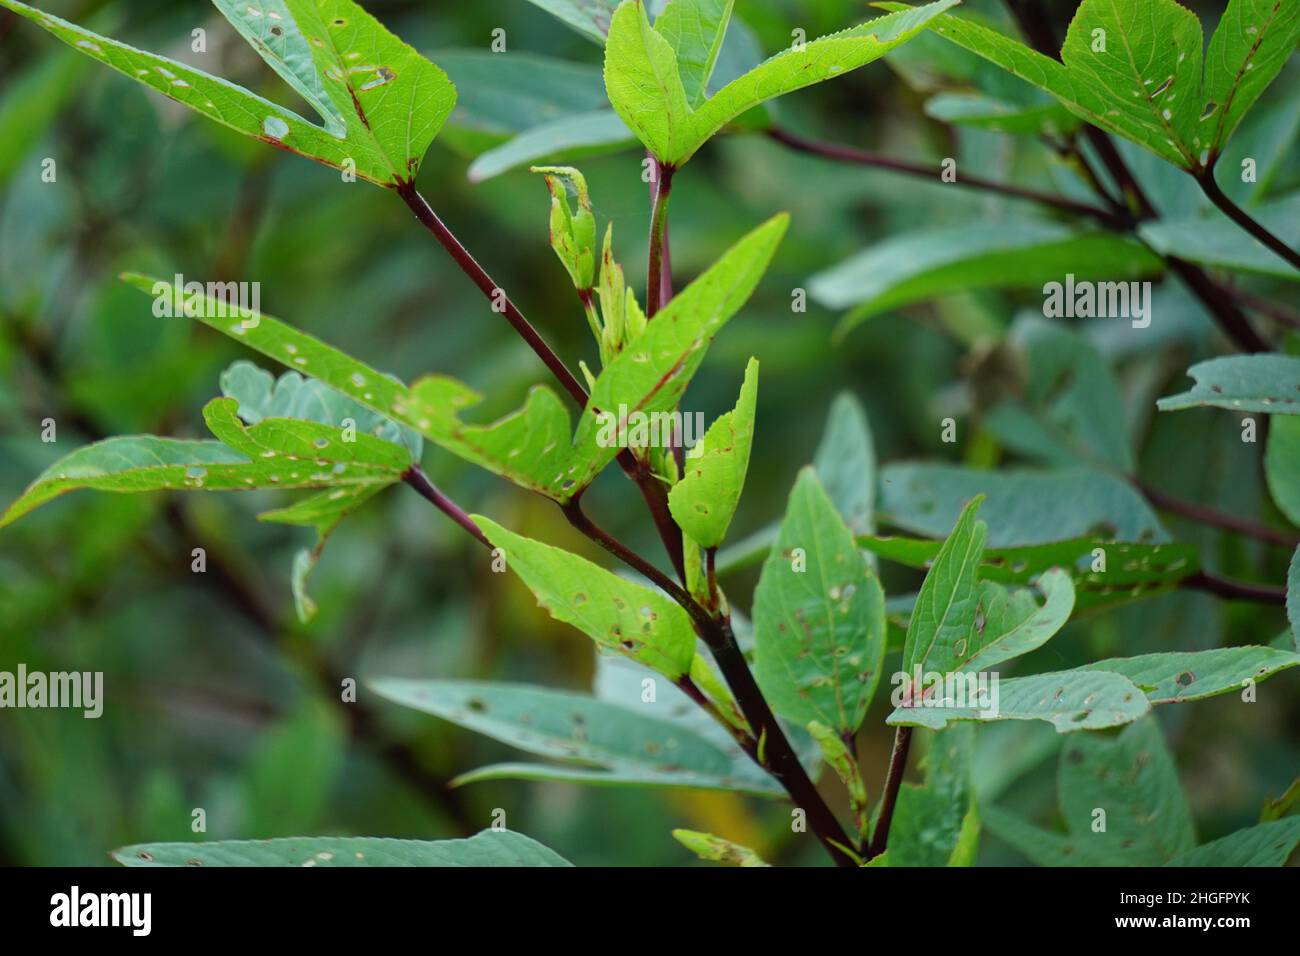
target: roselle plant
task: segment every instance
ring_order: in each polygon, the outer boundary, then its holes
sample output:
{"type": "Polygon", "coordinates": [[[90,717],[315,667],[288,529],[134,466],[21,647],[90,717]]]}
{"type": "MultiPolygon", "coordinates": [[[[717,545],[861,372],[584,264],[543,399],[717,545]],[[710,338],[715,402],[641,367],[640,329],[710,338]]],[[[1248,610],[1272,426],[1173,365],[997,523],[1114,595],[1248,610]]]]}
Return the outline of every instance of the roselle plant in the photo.
{"type": "MultiPolygon", "coordinates": [[[[469,170],[476,182],[529,164],[547,186],[555,284],[572,285],[572,320],[587,324],[595,341],[590,362],[562,358],[437,213],[438,192],[416,187],[423,157],[467,92],[351,0],[213,0],[219,12],[315,113],[315,120],[175,60],[136,49],[15,0],[0,2],[85,55],[240,133],[392,192],[525,342],[560,387],[537,383],[520,409],[488,423],[473,413],[481,394],[441,370],[406,383],[214,286],[136,271],[120,277],[156,315],[188,316],[286,369],[277,377],[246,358],[229,365],[201,415],[213,438],[109,437],[52,463],[0,517],[1,528],[66,491],[313,490],[260,518],[315,530],[292,566],[292,596],[304,626],[317,614],[307,582],[335,528],[388,486],[405,483],[475,539],[490,570],[516,574],[548,613],[598,645],[596,696],[502,682],[373,677],[367,692],[484,734],[550,762],[492,764],[459,777],[721,791],[789,801],[791,834],[810,834],[838,866],[973,865],[984,828],[1042,865],[1283,865],[1300,841],[1295,788],[1263,810],[1259,824],[1201,843],[1155,709],[1226,694],[1253,704],[1261,680],[1300,664],[1300,558],[1292,561],[1287,589],[1221,577],[1194,542],[1173,540],[1155,508],[1289,550],[1297,533],[1176,498],[1139,475],[1119,386],[1105,356],[1057,318],[1101,318],[1145,332],[1170,322],[1151,282],[1171,276],[1242,352],[1192,365],[1193,389],[1158,401],[1162,412],[1204,406],[1269,417],[1264,469],[1276,507],[1299,528],[1300,362],[1293,342],[1258,330],[1300,325],[1293,309],[1249,283],[1300,280],[1294,193],[1280,195],[1295,134],[1247,117],[1300,42],[1300,6],[1283,0],[1231,0],[1204,53],[1199,19],[1172,0],[1082,0],[1061,46],[1040,4],[1006,4],[1024,40],[955,1],[881,5],[883,15],[761,58],[733,0],[534,2],[604,47],[605,106],[541,121],[480,151],[469,170]],[[848,394],[832,403],[816,459],[797,473],[782,519],[743,539],[732,534],[759,429],[760,365],[753,357],[729,384],[737,400],[698,436],[685,426],[681,401],[716,337],[759,289],[790,222],[785,212],[758,223],[679,289],[671,266],[670,202],[692,159],[715,138],[762,136],[784,149],[998,194],[1048,214],[920,228],[894,235],[809,278],[807,295],[843,316],[840,339],[875,315],[973,290],[1044,288],[1043,316],[1021,315],[996,345],[972,337],[972,451],[965,464],[895,463],[879,468],[864,408],[848,394]],[[933,166],[815,139],[786,125],[772,101],[888,56],[938,122],[1021,140],[1054,156],[1060,180],[1054,191],[968,174],[954,158],[933,166]],[[1069,624],[1178,591],[1287,606],[1292,627],[1242,644],[1095,655],[1083,666],[1020,668],[1069,624]],[[611,557],[616,571],[459,506],[424,471],[426,443],[551,501],[569,524],[611,557]],[[982,769],[1022,722],[1046,722],[1059,734],[1061,834],[1003,807],[982,769]],[[651,210],[645,289],[628,282],[617,254],[621,241],[573,159],[628,147],[643,149],[651,210]],[[634,485],[664,554],[635,551],[594,519],[583,498],[598,476],[615,464],[634,485]],[[857,741],[893,729],[884,781],[865,779],[857,741]],[[885,595],[884,565],[923,572],[917,592],[885,595]],[[761,569],[746,613],[723,584],[754,565],[761,569]],[[994,468],[998,448],[1053,469],[994,468]],[[867,720],[883,685],[892,689],[885,729],[867,720]],[[837,777],[841,800],[829,800],[817,776],[837,777]],[[1239,127],[1249,155],[1233,153],[1239,127]],[[1188,206],[1185,182],[1205,200],[1188,206]]],[[[564,865],[560,854],[495,824],[470,840],[422,841],[334,837],[137,845],[113,854],[126,865],[564,865]]],[[[672,835],[701,858],[743,866],[766,865],[756,851],[717,835],[681,829],[672,835]]],[[[941,418],[942,442],[954,441],[956,418],[941,418]]]]}

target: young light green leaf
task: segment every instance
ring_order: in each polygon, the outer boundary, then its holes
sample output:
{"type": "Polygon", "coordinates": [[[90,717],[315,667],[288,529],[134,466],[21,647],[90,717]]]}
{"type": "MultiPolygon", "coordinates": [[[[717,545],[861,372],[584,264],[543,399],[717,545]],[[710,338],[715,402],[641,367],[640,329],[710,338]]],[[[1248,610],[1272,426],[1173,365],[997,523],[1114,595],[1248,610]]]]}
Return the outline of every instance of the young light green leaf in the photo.
{"type": "Polygon", "coordinates": [[[1136,543],[1167,543],[1169,536],[1141,495],[1128,483],[1108,472],[1077,468],[1046,471],[1011,469],[994,472],[944,464],[896,463],[882,468],[879,511],[881,522],[932,538],[946,535],[958,516],[960,505],[977,494],[987,495],[982,514],[990,529],[987,545],[993,548],[1028,546],[1089,537],[1136,543]]]}
{"type": "Polygon", "coordinates": [[[660,593],[620,577],[579,556],[510,532],[490,520],[476,515],[474,519],[494,545],[504,550],[507,563],[533,592],[539,604],[556,619],[576,626],[600,645],[633,658],[675,681],[688,673],[695,653],[695,635],[686,611],[660,593]]]}
{"type": "MultiPolygon", "coordinates": [[[[871,62],[910,39],[957,0],[940,0],[922,7],[882,17],[841,32],[793,46],[732,81],[695,107],[701,48],[712,47],[712,39],[687,46],[685,69],[667,36],[680,42],[683,26],[678,14],[668,19],[666,34],[651,26],[643,4],[627,0],[613,14],[606,46],[605,77],[610,104],[660,162],[672,167],[682,166],[708,139],[742,114],[766,101],[831,78],[871,62]],[[690,94],[682,83],[684,76],[692,83],[690,94]]],[[[674,0],[681,4],[700,0],[674,0]]]]}
{"type": "Polygon", "coordinates": [[[808,290],[814,300],[831,309],[849,309],[835,332],[840,337],[868,318],[923,300],[977,288],[1038,288],[1073,273],[1078,279],[1120,281],[1158,275],[1163,268],[1160,260],[1134,240],[1108,233],[1034,220],[1007,220],[1002,222],[931,228],[892,236],[811,277],[808,290]]]}
{"type": "Polygon", "coordinates": [[[746,757],[729,755],[690,729],[587,696],[526,685],[493,682],[423,680],[384,678],[369,682],[374,691],[386,699],[444,719],[533,754],[584,767],[562,767],[534,764],[511,764],[488,767],[460,777],[458,783],[525,776],[529,779],[565,779],[596,784],[731,790],[772,797],[784,792],[746,757]]]}
{"type": "Polygon", "coordinates": [[[248,841],[218,841],[206,843],[164,843],[127,846],[112,852],[113,859],[126,866],[285,867],[357,867],[361,866],[480,867],[567,866],[572,865],[545,846],[521,834],[506,830],[485,830],[467,839],[424,841],[377,838],[306,837],[248,841]]]}
{"type": "Polygon", "coordinates": [[[703,860],[739,867],[765,867],[770,866],[751,849],[708,833],[683,829],[673,829],[672,836],[681,844],[703,860]]]}
{"type": "MultiPolygon", "coordinates": [[[[479,393],[449,376],[429,375],[409,387],[341,351],[273,317],[260,313],[233,316],[223,302],[205,293],[190,309],[187,302],[173,304],[174,308],[269,357],[326,384],[367,409],[415,431],[454,454],[529,489],[564,502],[582,488],[576,483],[581,471],[571,448],[572,423],[565,405],[552,390],[544,386],[534,387],[522,408],[487,426],[461,422],[460,413],[482,400],[479,393]]],[[[176,298],[171,283],[135,274],[123,274],[124,282],[157,297],[176,298]]],[[[588,483],[596,470],[581,473],[588,483]]]]}
{"type": "Polygon", "coordinates": [[[669,504],[672,515],[685,533],[702,548],[717,548],[722,542],[739,503],[748,467],[754,429],[758,373],[758,361],[752,358],[747,365],[739,398],[734,409],[718,418],[710,427],[699,445],[687,454],[682,477],[669,493],[669,504]]]}
{"type": "Polygon", "coordinates": [[[707,96],[707,88],[723,42],[735,0],[671,0],[655,20],[654,30],[666,40],[674,52],[681,81],[687,97],[687,105],[692,109],[697,109],[707,96]]]}
{"type": "Polygon", "coordinates": [[[1196,383],[1192,389],[1184,393],[1159,399],[1156,406],[1162,411],[1180,410],[1200,406],[1212,406],[1236,411],[1276,414],[1300,414],[1300,358],[1277,354],[1220,357],[1197,363],[1186,371],[1196,383]]]}
{"type": "Polygon", "coordinates": [[[1242,829],[1222,838],[1182,852],[1164,865],[1173,867],[1281,867],[1286,865],[1300,843],[1300,817],[1291,817],[1242,829]]]}
{"type": "Polygon", "coordinates": [[[807,726],[808,733],[821,749],[824,759],[844,785],[848,793],[851,812],[859,839],[864,840],[868,836],[870,820],[868,812],[869,803],[865,786],[856,757],[840,734],[818,721],[812,721],[807,726]]]}
{"type": "Polygon", "coordinates": [[[628,342],[599,374],[573,440],[578,471],[573,475],[580,490],[614,458],[622,446],[628,416],[636,412],[651,422],[655,413],[667,413],[676,408],[714,337],[748,300],[766,270],[788,225],[789,217],[782,212],[750,232],[662,308],[640,336],[628,342]]]}
{"type": "Polygon", "coordinates": [[[224,398],[211,401],[203,411],[209,428],[220,441],[194,441],[144,436],[115,437],[80,448],[54,463],[0,516],[0,528],[61,494],[81,488],[130,493],[163,490],[245,490],[251,488],[334,488],[332,494],[347,495],[349,487],[392,484],[410,464],[403,448],[367,435],[357,435],[355,442],[344,442],[338,429],[315,423],[285,419],[267,419],[248,429],[236,417],[237,401],[224,398]]]}
{"type": "Polygon", "coordinates": [[[1264,646],[1238,646],[1191,652],[1164,652],[1098,661],[1079,667],[1078,671],[1104,671],[1122,674],[1145,692],[1152,705],[1195,700],[1241,691],[1246,685],[1256,683],[1282,670],[1300,665],[1300,654],[1264,646]]]}
{"type": "Polygon", "coordinates": [[[444,73],[390,33],[352,0],[265,0],[255,7],[222,0],[216,5],[279,74],[321,114],[323,128],[242,88],[173,60],[101,36],[15,0],[0,0],[0,5],[35,22],[74,48],[200,113],[246,135],[337,168],[353,171],[360,178],[389,188],[414,179],[425,152],[455,104],[455,91],[444,73]]]}
{"type": "Polygon", "coordinates": [[[777,714],[804,725],[815,720],[840,733],[854,733],[860,724],[880,677],[885,646],[884,598],[880,583],[858,550],[852,537],[810,467],[802,470],[792,491],[778,541],[765,565],[754,596],[755,677],[777,714]]]}
{"type": "Polygon", "coordinates": [[[926,700],[935,699],[935,706],[897,707],[886,720],[886,724],[921,726],[939,730],[951,721],[1042,720],[1050,722],[1059,733],[1106,728],[1130,723],[1150,711],[1150,704],[1140,689],[1120,674],[1099,671],[1090,673],[1065,671],[999,681],[990,706],[949,706],[946,702],[948,685],[961,689],[969,701],[978,697],[977,675],[970,673],[946,676],[934,692],[927,692],[926,700]]]}

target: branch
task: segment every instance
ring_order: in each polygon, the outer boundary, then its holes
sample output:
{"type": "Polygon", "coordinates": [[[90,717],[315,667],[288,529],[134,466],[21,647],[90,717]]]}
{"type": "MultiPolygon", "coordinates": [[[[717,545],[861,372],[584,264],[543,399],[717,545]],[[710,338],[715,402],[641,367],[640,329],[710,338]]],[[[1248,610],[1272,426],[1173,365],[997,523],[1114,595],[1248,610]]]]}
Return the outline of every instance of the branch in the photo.
{"type": "Polygon", "coordinates": [[[1207,197],[1225,214],[1262,244],[1285,260],[1296,269],[1300,271],[1300,252],[1288,246],[1228,197],[1218,185],[1212,168],[1196,176],[1196,180],[1207,197]]]}
{"type": "Polygon", "coordinates": [[[1136,477],[1131,477],[1130,481],[1153,506],[1197,522],[1245,535],[1270,544],[1293,550],[1300,544],[1300,535],[1271,527],[1206,506],[1174,497],[1136,477]]]}
{"type": "Polygon", "coordinates": [[[1204,571],[1199,571],[1180,582],[1180,587],[1206,592],[1227,599],[1234,599],[1281,606],[1285,606],[1287,601],[1286,588],[1242,582],[1219,577],[1204,571]]]}
{"type": "Polygon", "coordinates": [[[671,268],[669,264],[669,244],[667,226],[667,213],[674,169],[652,157],[652,167],[655,172],[649,242],[646,300],[646,317],[651,319],[672,296],[671,268]]]}
{"type": "MultiPolygon", "coordinates": [[[[775,126],[766,133],[772,139],[795,150],[833,160],[895,171],[937,181],[941,175],[940,168],[932,165],[881,156],[848,146],[817,141],[802,137],[775,126]]],[[[1052,194],[974,176],[963,175],[954,180],[955,184],[1039,203],[1071,214],[1089,216],[1115,228],[1125,228],[1126,224],[1120,216],[1106,209],[1052,194]]]]}
{"type": "Polygon", "coordinates": [[[881,804],[875,828],[871,838],[867,853],[868,860],[878,856],[887,849],[887,841],[898,794],[904,774],[909,753],[912,734],[912,726],[899,726],[896,730],[893,748],[882,793],[881,804]]]}
{"type": "Polygon", "coordinates": [[[588,396],[584,387],[509,298],[441,220],[412,182],[407,182],[397,187],[397,192],[416,217],[434,236],[457,264],[496,308],[500,304],[507,319],[548,368],[581,409],[586,407],[588,396]]]}
{"type": "Polygon", "coordinates": [[[562,507],[565,515],[574,527],[656,584],[672,597],[690,616],[697,632],[709,648],[720,671],[758,742],[746,752],[785,788],[795,805],[807,814],[809,825],[838,866],[855,866],[856,862],[848,851],[852,843],[804,769],[755,680],[726,619],[712,616],[682,588],[647,561],[599,527],[586,516],[576,499],[562,507]]]}
{"type": "Polygon", "coordinates": [[[402,475],[402,480],[454,521],[488,549],[492,550],[493,546],[490,541],[464,510],[457,505],[433,484],[419,465],[414,465],[402,475]]]}

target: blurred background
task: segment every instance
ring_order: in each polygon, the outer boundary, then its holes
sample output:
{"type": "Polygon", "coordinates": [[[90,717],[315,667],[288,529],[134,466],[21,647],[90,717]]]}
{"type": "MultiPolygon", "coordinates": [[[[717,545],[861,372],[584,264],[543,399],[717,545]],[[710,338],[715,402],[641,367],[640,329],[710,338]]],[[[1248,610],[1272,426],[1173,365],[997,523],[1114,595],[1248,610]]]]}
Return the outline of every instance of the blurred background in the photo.
{"type": "MultiPolygon", "coordinates": [[[[255,513],[289,500],[272,494],[68,495],[0,533],[0,669],[104,671],[106,708],[98,721],[62,710],[0,711],[0,864],[99,864],[124,843],[191,839],[191,810],[206,809],[206,839],[338,834],[433,838],[473,834],[504,808],[509,823],[580,864],[685,864],[689,855],[668,836],[674,826],[717,832],[782,863],[823,862],[811,840],[792,845],[785,806],[729,794],[636,791],[499,781],[447,788],[457,773],[516,755],[506,746],[374,698],[362,683],[372,675],[513,680],[588,691],[595,666],[589,639],[544,615],[516,577],[492,574],[475,543],[400,484],[340,526],[312,579],[320,614],[305,627],[294,616],[289,567],[310,531],[255,521],[255,513]],[[357,705],[341,704],[338,683],[348,676],[362,684],[357,705]],[[207,550],[207,572],[191,572],[192,548],[207,550]]],[[[0,500],[10,501],[52,460],[96,438],[137,432],[205,438],[200,412],[231,360],[257,357],[197,323],[152,317],[148,300],[115,279],[121,270],[261,282],[261,308],[408,380],[432,370],[453,374],[487,394],[481,420],[515,407],[545,371],[392,194],[236,135],[79,56],[29,23],[0,12],[0,500]],[[42,419],[56,420],[58,442],[41,442],[42,419]],[[44,158],[57,160],[57,182],[41,181],[44,158]]],[[[717,138],[673,181],[672,263],[679,288],[750,227],[785,208],[793,225],[757,295],[714,344],[686,402],[711,418],[731,407],[749,355],[763,363],[754,456],[733,539],[777,519],[798,468],[812,458],[831,398],[846,389],[866,406],[881,461],[923,458],[992,467],[1015,459],[978,426],[981,386],[1022,387],[998,360],[1017,311],[1042,304],[1039,293],[965,292],[877,317],[833,343],[836,314],[811,300],[802,314],[790,302],[810,276],[892,232],[927,225],[996,220],[1017,207],[1000,197],[794,153],[755,134],[717,138]],[[958,444],[942,444],[938,421],[951,414],[964,424],[958,444]]],[[[595,352],[568,279],[547,245],[548,196],[541,179],[519,168],[472,185],[466,174],[473,156],[554,114],[601,107],[600,48],[525,0],[453,3],[370,0],[368,10],[453,75],[462,103],[422,166],[420,190],[571,365],[595,352]],[[530,67],[567,71],[568,93],[549,99],[520,81],[530,67]],[[505,29],[507,52],[488,52],[495,28],[505,29]]],[[[1177,288],[1164,287],[1180,318],[1158,337],[1136,339],[1114,324],[1072,323],[1117,370],[1143,477],[1172,493],[1248,516],[1270,515],[1256,446],[1242,445],[1235,417],[1206,410],[1154,417],[1153,396],[1175,391],[1190,360],[1224,349],[1207,318],[1177,288]]],[[[786,127],[917,161],[957,156],[964,170],[1047,189],[1063,174],[1039,142],[937,123],[922,112],[923,87],[900,55],[779,102],[786,127]]],[[[1283,791],[1300,766],[1296,671],[1276,677],[1249,709],[1229,696],[1161,712],[1204,841],[1256,821],[1262,800],[1283,791]]],[[[1180,592],[1075,621],[1028,663],[1051,670],[1106,656],[1272,641],[1286,625],[1281,611],[1180,592]]],[[[50,0],[41,7],[133,44],[189,62],[308,112],[205,0],[50,0]],[[190,52],[193,28],[207,30],[207,54],[190,52]]],[[[1056,736],[1047,725],[980,729],[980,792],[1047,821],[1055,804],[1056,736]]],[[[605,563],[552,505],[428,447],[425,470],[465,508],[605,563]]],[[[636,149],[576,159],[588,179],[600,227],[613,220],[616,252],[637,288],[644,282],[649,203],[636,149]]],[[[812,38],[871,16],[864,4],[842,0],[739,0],[737,11],[769,53],[789,44],[793,28],[812,38]]],[[[1281,583],[1289,554],[1172,519],[1167,525],[1225,574],[1281,583]]],[[[613,469],[589,494],[589,508],[611,531],[658,559],[662,553],[634,489],[613,469]]],[[[884,687],[858,740],[868,782],[882,780],[891,739],[884,687]]],[[[1023,863],[1014,850],[985,835],[981,862],[1023,863]]],[[[886,565],[888,593],[915,591],[916,574],[886,565]]],[[[725,582],[733,603],[748,607],[753,570],[725,582]]],[[[1294,70],[1269,99],[1298,101],[1294,70]]],[[[1280,179],[1300,183],[1294,147],[1280,179]]],[[[1194,4],[1211,25],[1222,6],[1194,4]]],[[[1063,24],[1074,4],[1048,4],[1063,24]]],[[[842,808],[837,782],[822,782],[842,808]]]]}

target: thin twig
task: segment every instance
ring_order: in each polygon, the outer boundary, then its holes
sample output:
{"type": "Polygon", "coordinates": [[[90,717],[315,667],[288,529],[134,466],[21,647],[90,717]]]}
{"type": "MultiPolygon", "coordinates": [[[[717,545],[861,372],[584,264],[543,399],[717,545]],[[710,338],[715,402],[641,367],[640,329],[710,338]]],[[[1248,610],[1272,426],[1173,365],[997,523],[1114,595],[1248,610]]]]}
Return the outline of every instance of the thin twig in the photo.
{"type": "Polygon", "coordinates": [[[674,168],[651,158],[655,175],[649,242],[646,300],[646,316],[651,319],[671,297],[672,291],[670,268],[667,261],[668,251],[667,213],[671,190],[674,168]]]}
{"type": "Polygon", "coordinates": [[[1190,520],[1238,533],[1291,550],[1300,545],[1300,535],[1271,527],[1203,505],[1177,498],[1135,476],[1129,480],[1152,505],[1159,509],[1173,513],[1190,520]]]}
{"type": "MultiPolygon", "coordinates": [[[[889,170],[939,181],[941,173],[939,166],[882,156],[845,145],[821,142],[800,136],[778,127],[772,127],[767,134],[772,139],[795,150],[829,159],[889,170]]],[[[955,184],[1040,203],[1072,214],[1092,217],[1117,228],[1123,228],[1121,217],[1106,209],[1052,194],[970,175],[962,175],[953,180],[955,184]]]]}
{"type": "Polygon", "coordinates": [[[1262,244],[1282,258],[1295,268],[1300,271],[1300,252],[1288,246],[1278,237],[1251,216],[1222,191],[1214,177],[1214,169],[1209,169],[1195,177],[1202,190],[1216,207],[1262,244]]]}
{"type": "Polygon", "coordinates": [[[488,549],[493,549],[492,543],[467,513],[433,484],[418,463],[409,469],[402,475],[402,480],[454,521],[488,549]]]}
{"type": "Polygon", "coordinates": [[[1286,588],[1237,581],[1220,577],[1204,571],[1198,572],[1180,581],[1180,587],[1206,592],[1227,599],[1244,600],[1281,606],[1285,606],[1287,598],[1286,588]]]}
{"type": "Polygon", "coordinates": [[[911,726],[899,726],[896,730],[894,742],[886,777],[882,790],[881,803],[876,825],[870,841],[867,853],[868,860],[874,858],[886,851],[889,832],[910,749],[912,730],[911,726]]]}

